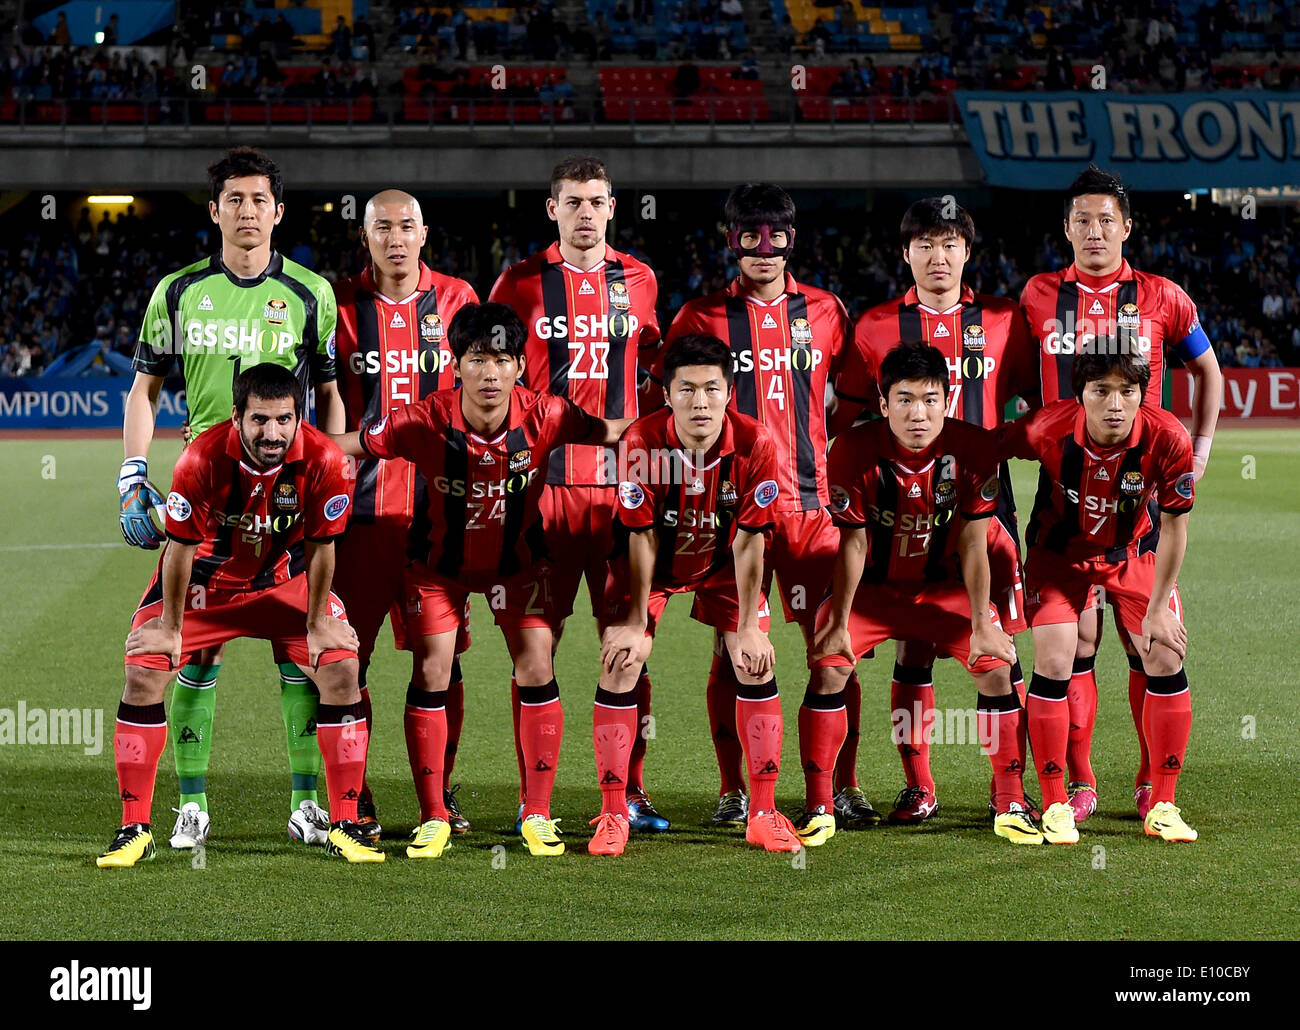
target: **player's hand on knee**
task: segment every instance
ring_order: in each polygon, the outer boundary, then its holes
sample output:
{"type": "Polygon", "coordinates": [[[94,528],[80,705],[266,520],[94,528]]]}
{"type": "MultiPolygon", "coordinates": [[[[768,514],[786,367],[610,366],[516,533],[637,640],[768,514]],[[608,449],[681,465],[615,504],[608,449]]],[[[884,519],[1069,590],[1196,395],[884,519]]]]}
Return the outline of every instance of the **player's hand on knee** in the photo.
{"type": "Polygon", "coordinates": [[[333,616],[328,616],[318,624],[308,624],[306,635],[309,661],[313,669],[318,668],[320,657],[324,652],[334,650],[357,651],[359,647],[359,637],[351,625],[345,621],[333,616]]]}
{"type": "MultiPolygon", "coordinates": [[[[761,676],[769,674],[774,667],[775,661],[774,649],[766,632],[756,628],[738,630],[736,641],[736,649],[739,658],[738,665],[750,676],[761,676]]],[[[738,656],[733,654],[733,660],[738,656]]]]}
{"type": "Polygon", "coordinates": [[[1015,661],[1015,652],[1012,638],[991,622],[974,628],[970,640],[970,651],[967,662],[968,668],[973,669],[980,658],[987,656],[998,658],[1010,664],[1015,661]]]}
{"type": "Polygon", "coordinates": [[[831,622],[816,632],[810,654],[810,662],[815,663],[822,659],[836,656],[843,657],[856,664],[856,657],[853,652],[851,636],[847,627],[831,622]]]}
{"type": "Polygon", "coordinates": [[[625,670],[644,664],[650,653],[651,641],[645,632],[645,627],[634,624],[625,623],[610,626],[603,636],[601,656],[602,666],[606,671],[613,672],[617,669],[625,670]],[[620,664],[620,655],[624,656],[620,664]]]}
{"type": "Polygon", "coordinates": [[[152,509],[163,505],[164,498],[154,485],[147,479],[147,464],[143,458],[133,458],[123,462],[117,482],[120,496],[120,528],[126,542],[132,546],[147,549],[157,549],[166,538],[153,522],[150,514],[152,509]]]}
{"type": "Polygon", "coordinates": [[[1142,635],[1137,642],[1140,656],[1146,657],[1150,655],[1152,647],[1156,642],[1163,644],[1175,652],[1180,660],[1185,658],[1187,641],[1186,628],[1166,606],[1155,612],[1148,612],[1142,623],[1142,635]]]}
{"type": "Polygon", "coordinates": [[[169,660],[169,668],[176,668],[180,665],[182,638],[180,630],[170,630],[164,624],[161,617],[154,617],[131,631],[126,640],[126,655],[130,657],[152,655],[166,655],[169,660]]]}

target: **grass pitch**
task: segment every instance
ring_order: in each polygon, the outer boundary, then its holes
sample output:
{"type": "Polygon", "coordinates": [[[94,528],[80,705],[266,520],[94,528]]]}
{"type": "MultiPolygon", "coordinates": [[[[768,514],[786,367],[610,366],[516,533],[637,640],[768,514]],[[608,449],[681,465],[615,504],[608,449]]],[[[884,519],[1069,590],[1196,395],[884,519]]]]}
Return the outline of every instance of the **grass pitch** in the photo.
{"type": "MultiPolygon", "coordinates": [[[[382,867],[352,867],[287,839],[288,778],[274,669],[266,642],[238,640],[229,647],[220,680],[209,788],[214,834],[201,859],[165,846],[177,790],[170,748],[162,759],[154,808],[159,857],[131,871],[97,870],[93,861],[119,823],[111,745],[125,633],[156,557],[127,548],[118,537],[112,484],[121,446],[112,440],[4,441],[0,455],[6,489],[0,499],[0,709],[101,709],[100,754],[85,754],[85,744],[17,743],[0,745],[0,931],[4,938],[96,939],[823,938],[1295,938],[1299,932],[1293,787],[1300,706],[1293,665],[1300,620],[1290,599],[1300,570],[1300,434],[1285,429],[1221,431],[1208,475],[1200,486],[1181,583],[1191,640],[1188,664],[1196,715],[1179,801],[1201,841],[1180,847],[1145,838],[1130,802],[1136,750],[1126,697],[1127,664],[1110,628],[1097,663],[1101,698],[1094,750],[1101,804],[1076,847],[1017,848],[993,836],[986,810],[989,767],[975,743],[936,742],[931,752],[942,810],[924,826],[842,834],[797,859],[754,851],[737,835],[703,828],[717,785],[703,697],[711,639],[681,598],[670,605],[651,660],[656,724],[647,765],[648,788],[674,829],[661,837],[634,837],[623,859],[588,857],[586,821],[600,810],[590,743],[590,712],[599,656],[593,627],[573,618],[556,664],[568,723],[553,812],[562,817],[570,852],[558,860],[532,859],[512,832],[516,792],[505,647],[482,605],[474,611],[475,646],[465,660],[467,723],[455,775],[473,831],[436,862],[408,861],[401,838],[418,818],[400,726],[409,667],[384,636],[370,674],[376,719],[369,770],[390,857],[382,867]]],[[[888,723],[889,646],[859,670],[865,691],[860,771],[868,795],[885,811],[903,782],[888,723]]],[[[778,801],[789,810],[803,801],[794,721],[807,677],[798,629],[782,624],[773,629],[788,730],[778,801]]],[[[949,660],[935,669],[939,710],[973,708],[974,684],[949,660]]],[[[168,439],[154,446],[154,480],[164,486],[179,447],[168,439]]],[[[1014,464],[1022,513],[1030,506],[1035,468],[1014,464]]],[[[1031,668],[1028,634],[1019,641],[1026,669],[1031,668]]]]}

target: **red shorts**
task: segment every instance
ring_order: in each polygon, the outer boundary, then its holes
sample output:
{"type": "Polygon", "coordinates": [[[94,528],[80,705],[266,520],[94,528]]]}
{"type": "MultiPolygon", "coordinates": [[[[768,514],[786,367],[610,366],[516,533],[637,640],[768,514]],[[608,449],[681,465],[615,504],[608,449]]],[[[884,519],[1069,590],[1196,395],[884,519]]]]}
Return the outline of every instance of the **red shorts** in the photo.
{"type": "MultiPolygon", "coordinates": [[[[1026,567],[1027,595],[1027,616],[1031,627],[1068,623],[1075,623],[1097,595],[1096,588],[1102,588],[1101,603],[1108,601],[1118,609],[1121,622],[1131,636],[1138,636],[1152,596],[1155,570],[1155,554],[1150,552],[1118,563],[1094,562],[1072,562],[1057,554],[1040,549],[1030,551],[1026,567]]],[[[1175,584],[1168,600],[1169,607],[1182,623],[1183,617],[1180,594],[1175,584]]]]}
{"type": "Polygon", "coordinates": [[[1024,582],[1018,540],[1014,531],[996,516],[990,518],[987,537],[990,569],[990,601],[998,611],[1003,630],[1012,635],[1025,631],[1029,627],[1025,615],[1024,582]]]}
{"type": "Polygon", "coordinates": [[[528,570],[508,579],[494,582],[486,578],[470,586],[437,574],[423,564],[412,562],[405,569],[405,627],[408,638],[441,634],[467,626],[469,598],[473,592],[485,595],[497,626],[517,628],[545,627],[555,630],[560,621],[555,612],[549,575],[536,569],[528,570]]]}
{"type": "MultiPolygon", "coordinates": [[[[647,635],[654,637],[658,622],[671,595],[694,591],[692,618],[721,632],[737,632],[740,610],[733,570],[727,568],[696,585],[670,586],[652,583],[649,595],[647,635]]],[[[630,608],[629,567],[626,559],[609,562],[609,572],[604,594],[606,601],[604,610],[598,620],[598,628],[601,633],[610,625],[627,620],[630,608]]],[[[770,626],[769,607],[765,595],[761,600],[759,612],[759,626],[766,633],[770,626]]]]}
{"type": "MultiPolygon", "coordinates": [[[[292,661],[303,667],[311,667],[306,637],[308,592],[306,575],[297,575],[279,585],[255,591],[189,587],[182,624],[182,651],[180,667],[184,666],[195,652],[223,645],[235,638],[260,638],[272,641],[277,662],[292,661]]],[[[132,630],[163,613],[162,586],[156,574],[132,619],[132,630]]],[[[126,656],[125,664],[160,670],[170,670],[168,657],[164,655],[126,656]]],[[[323,652],[318,663],[324,665],[358,657],[354,651],[337,649],[323,652]]],[[[332,591],[329,597],[331,615],[346,620],[347,614],[341,600],[332,591]]]]}
{"type": "Polygon", "coordinates": [[[764,591],[770,597],[772,574],[777,575],[786,622],[795,622],[813,628],[818,608],[831,589],[840,536],[838,529],[825,509],[814,510],[779,513],[774,516],[775,524],[765,538],[765,568],[764,591]]]}
{"type": "MultiPolygon", "coordinates": [[[[864,584],[859,586],[850,613],[849,629],[854,653],[859,660],[870,650],[887,639],[928,641],[936,645],[938,655],[958,659],[965,666],[970,654],[971,618],[969,599],[964,585],[958,582],[923,583],[918,589],[900,590],[889,584],[864,584]]],[[[972,672],[978,674],[1008,665],[1000,659],[985,655],[978,660],[972,672]]],[[[832,656],[809,664],[813,667],[844,667],[852,664],[841,656],[832,656]]],[[[816,627],[819,631],[830,622],[831,602],[828,598],[819,608],[816,627]]],[[[998,628],[1004,628],[996,607],[990,604],[989,614],[998,628]]]]}
{"type": "MultiPolygon", "coordinates": [[[[336,543],[333,588],[342,600],[360,640],[359,655],[362,661],[369,661],[384,617],[389,616],[396,650],[411,651],[405,630],[405,601],[404,570],[409,561],[406,555],[408,528],[400,523],[360,523],[352,522],[342,539],[336,543]]],[[[469,614],[467,607],[456,645],[456,654],[461,654],[470,647],[469,614]]]]}
{"type": "Polygon", "coordinates": [[[600,618],[607,575],[607,560],[614,546],[613,514],[616,497],[616,487],[546,485],[539,502],[546,543],[552,560],[551,591],[555,610],[562,620],[571,614],[581,580],[585,573],[593,617],[600,618]]]}

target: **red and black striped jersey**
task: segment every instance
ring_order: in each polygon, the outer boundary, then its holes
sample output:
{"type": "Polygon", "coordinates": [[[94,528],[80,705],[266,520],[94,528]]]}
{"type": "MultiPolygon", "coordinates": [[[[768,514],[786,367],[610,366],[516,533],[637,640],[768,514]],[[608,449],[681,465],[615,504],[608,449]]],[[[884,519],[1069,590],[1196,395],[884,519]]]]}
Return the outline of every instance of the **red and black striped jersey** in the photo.
{"type": "MultiPolygon", "coordinates": [[[[445,340],[448,324],[462,305],[479,301],[468,282],[432,271],[422,261],[416,291],[402,300],[395,300],[379,293],[370,267],[333,285],[338,308],[336,347],[340,390],[346,414],[346,429],[352,431],[407,403],[456,385],[452,353],[445,340]]],[[[390,522],[408,525],[416,509],[417,473],[413,465],[401,459],[386,461],[364,459],[358,463],[353,520],[364,523],[390,522]]]]}
{"type": "Polygon", "coordinates": [[[328,541],[344,533],[353,490],[346,457],[327,436],[303,421],[281,464],[266,470],[256,469],[245,457],[237,426],[227,421],[207,429],[183,450],[174,470],[171,490],[167,500],[166,532],[169,538],[183,544],[198,544],[190,582],[221,590],[258,590],[282,583],[306,571],[303,540],[328,541]]]}
{"type": "Polygon", "coordinates": [[[424,563],[434,572],[476,590],[519,573],[547,555],[538,506],[546,477],[541,473],[554,449],[589,437],[593,419],[566,399],[517,387],[511,392],[508,415],[495,437],[485,440],[466,425],[459,389],[439,391],[362,426],[362,448],[373,457],[387,459],[401,457],[415,464],[425,480],[427,504],[413,519],[408,556],[424,563]]]}
{"type": "MultiPolygon", "coordinates": [[[[558,242],[503,271],[492,289],[488,300],[512,306],[527,328],[524,381],[530,390],[564,396],[592,415],[612,420],[637,417],[637,367],[647,364],[659,346],[660,332],[656,313],[657,281],[651,268],[637,259],[606,246],[605,260],[586,272],[564,261],[558,242]]],[[[571,485],[613,485],[616,481],[613,454],[598,446],[568,446],[552,455],[546,482],[571,485]]]]}
{"type": "MultiPolygon", "coordinates": [[[[835,382],[848,347],[849,318],[843,303],[831,292],[799,284],[787,272],[785,293],[769,303],[742,292],[739,276],[725,289],[685,303],[668,330],[664,347],[683,335],[702,333],[718,337],[730,346],[734,360],[733,410],[759,420],[769,430],[776,448],[781,492],[779,512],[815,510],[828,504],[829,497],[825,472],[827,383],[835,382]]],[[[662,381],[663,351],[655,360],[652,375],[662,381]]]]}
{"type": "Polygon", "coordinates": [[[1036,351],[1018,306],[1011,299],[974,293],[969,286],[963,285],[958,303],[942,312],[922,304],[914,286],[902,298],[874,307],[861,316],[854,330],[854,345],[845,361],[843,373],[835,385],[837,396],[866,405],[873,416],[879,411],[877,373],[885,356],[901,342],[924,341],[943,352],[949,371],[948,416],[991,430],[1002,422],[1006,403],[1020,394],[1037,395],[1039,385],[1036,351]]]}
{"type": "Polygon", "coordinates": [[[960,579],[959,539],[962,523],[993,516],[997,505],[999,483],[994,435],[983,428],[949,417],[932,445],[918,453],[901,446],[891,432],[888,420],[880,419],[854,427],[836,438],[829,453],[832,519],[840,526],[866,530],[868,548],[862,583],[934,582],[960,579]]]}
{"type": "Polygon", "coordinates": [[[1209,348],[1200,327],[1195,305],[1181,288],[1165,277],[1134,271],[1125,259],[1114,274],[1099,278],[1080,272],[1075,263],[1060,271],[1036,274],[1027,283],[1019,299],[1039,354],[1043,404],[1074,397],[1070,377],[1075,354],[1084,352],[1096,336],[1111,337],[1148,357],[1152,375],[1143,403],[1153,409],[1161,408],[1165,352],[1172,349],[1185,362],[1209,348]]]}
{"type": "Polygon", "coordinates": [[[758,421],[728,409],[720,437],[704,456],[684,449],[676,429],[672,409],[665,407],[632,423],[619,442],[620,469],[626,477],[619,483],[616,515],[619,523],[629,531],[653,531],[657,534],[654,585],[685,587],[699,584],[732,562],[732,545],[737,528],[756,533],[772,525],[781,490],[775,445],[769,433],[758,421]]]}
{"type": "Polygon", "coordinates": [[[1120,562],[1137,554],[1140,540],[1153,528],[1150,500],[1158,498],[1160,511],[1181,514],[1191,511],[1195,497],[1191,438],[1175,416],[1159,408],[1141,407],[1125,442],[1102,448],[1088,435],[1084,407],[1075,400],[1054,402],[1030,416],[1006,425],[998,434],[1001,455],[1041,462],[1039,485],[1025,539],[1030,548],[1040,547],[1074,560],[1120,562]]]}

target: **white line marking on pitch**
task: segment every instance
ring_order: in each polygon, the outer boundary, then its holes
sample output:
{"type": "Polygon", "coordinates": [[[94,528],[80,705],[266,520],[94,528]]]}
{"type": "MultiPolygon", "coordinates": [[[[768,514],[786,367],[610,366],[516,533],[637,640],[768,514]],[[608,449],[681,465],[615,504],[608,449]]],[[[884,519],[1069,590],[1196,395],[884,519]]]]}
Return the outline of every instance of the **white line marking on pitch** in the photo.
{"type": "Polygon", "coordinates": [[[82,544],[46,544],[30,545],[0,546],[0,552],[18,552],[60,550],[105,549],[122,546],[115,542],[107,543],[97,542],[82,544]]]}

